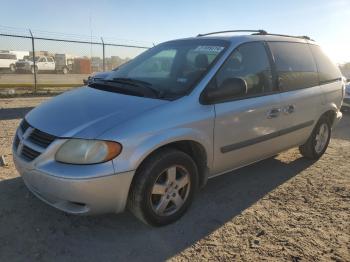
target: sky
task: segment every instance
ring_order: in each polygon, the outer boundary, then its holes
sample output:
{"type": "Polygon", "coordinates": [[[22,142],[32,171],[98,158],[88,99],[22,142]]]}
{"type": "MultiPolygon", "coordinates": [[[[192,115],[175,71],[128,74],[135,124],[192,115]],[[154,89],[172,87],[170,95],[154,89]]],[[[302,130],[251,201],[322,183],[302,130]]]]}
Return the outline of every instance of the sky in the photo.
{"type": "Polygon", "coordinates": [[[262,1],[254,0],[237,1],[231,0],[203,0],[199,1],[191,0],[146,0],[112,1],[102,0],[96,1],[84,0],[62,0],[58,1],[40,0],[23,1],[13,0],[0,0],[2,10],[8,10],[8,12],[1,12],[0,21],[0,26],[19,28],[30,28],[34,31],[60,32],[64,34],[104,36],[102,37],[113,42],[131,40],[130,43],[136,43],[150,46],[165,41],[178,38],[194,36],[200,33],[215,31],[235,29],[263,29],[272,33],[296,35],[307,35],[316,40],[337,63],[350,61],[350,0],[292,0],[287,1],[267,0],[262,1]]]}

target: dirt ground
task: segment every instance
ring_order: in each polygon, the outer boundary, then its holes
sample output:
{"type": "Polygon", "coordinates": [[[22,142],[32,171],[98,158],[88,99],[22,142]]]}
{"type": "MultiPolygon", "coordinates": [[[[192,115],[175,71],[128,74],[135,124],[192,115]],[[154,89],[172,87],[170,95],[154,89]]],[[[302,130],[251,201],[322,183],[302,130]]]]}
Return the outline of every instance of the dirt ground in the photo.
{"type": "Polygon", "coordinates": [[[207,186],[201,191],[186,215],[176,223],[162,228],[153,228],[143,225],[129,213],[91,217],[71,216],[56,210],[37,199],[27,190],[12,163],[10,145],[16,128],[21,118],[32,108],[48,98],[0,99],[0,155],[5,154],[9,163],[9,167],[0,167],[0,261],[160,261],[169,259],[174,261],[203,260],[236,261],[350,261],[350,115],[345,115],[335,130],[329,147],[325,155],[315,163],[302,158],[295,148],[272,158],[209,181],[207,186]]]}

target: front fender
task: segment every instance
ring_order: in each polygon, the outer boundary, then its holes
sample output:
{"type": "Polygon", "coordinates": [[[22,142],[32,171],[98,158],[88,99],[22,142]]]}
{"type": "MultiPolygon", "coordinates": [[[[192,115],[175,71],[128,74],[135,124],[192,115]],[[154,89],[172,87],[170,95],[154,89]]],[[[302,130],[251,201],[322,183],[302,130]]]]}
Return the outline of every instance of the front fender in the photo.
{"type": "Polygon", "coordinates": [[[213,156],[212,135],[190,128],[178,128],[176,129],[172,129],[146,136],[133,139],[132,143],[128,142],[129,146],[127,148],[123,148],[122,154],[113,160],[117,172],[122,172],[132,170],[136,170],[143,160],[153,152],[159,148],[163,146],[174,142],[188,140],[196,142],[202,145],[206,151],[208,162],[208,166],[210,169],[212,162],[213,156]]]}

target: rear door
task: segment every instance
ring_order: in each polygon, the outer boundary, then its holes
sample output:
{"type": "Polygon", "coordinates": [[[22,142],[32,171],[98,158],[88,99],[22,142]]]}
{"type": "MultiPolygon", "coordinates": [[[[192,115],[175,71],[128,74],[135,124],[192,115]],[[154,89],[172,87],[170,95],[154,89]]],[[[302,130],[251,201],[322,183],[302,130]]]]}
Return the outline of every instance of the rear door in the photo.
{"type": "Polygon", "coordinates": [[[209,88],[219,88],[224,81],[230,78],[241,78],[246,81],[248,89],[247,94],[233,98],[229,101],[215,104],[215,111],[216,115],[215,119],[214,140],[214,168],[212,176],[248,164],[279,152],[281,148],[280,143],[279,132],[282,127],[279,110],[280,106],[280,96],[273,81],[271,69],[271,65],[264,42],[249,42],[241,45],[233,52],[220,69],[212,80],[209,88]]]}
{"type": "Polygon", "coordinates": [[[283,139],[282,144],[284,148],[289,148],[298,145],[303,144],[307,139],[311,133],[314,125],[317,122],[318,114],[322,101],[322,93],[319,86],[317,68],[315,63],[308,43],[290,42],[269,42],[268,44],[272,52],[278,79],[279,88],[281,91],[281,119],[283,123],[283,129],[281,133],[283,139]]]}

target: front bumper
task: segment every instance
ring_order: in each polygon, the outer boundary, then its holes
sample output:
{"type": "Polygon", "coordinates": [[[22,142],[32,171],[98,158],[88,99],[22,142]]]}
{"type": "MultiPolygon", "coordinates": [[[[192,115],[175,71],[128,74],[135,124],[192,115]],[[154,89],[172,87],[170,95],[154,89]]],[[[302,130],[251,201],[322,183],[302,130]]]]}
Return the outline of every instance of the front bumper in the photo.
{"type": "Polygon", "coordinates": [[[42,168],[33,168],[33,166],[13,152],[15,166],[23,178],[25,184],[32,193],[45,202],[54,207],[65,212],[73,214],[88,214],[111,213],[118,213],[123,211],[126,205],[128,194],[134,171],[114,174],[113,163],[110,162],[97,165],[72,165],[56,163],[52,163],[42,168]],[[51,168],[52,174],[47,170],[51,168]],[[56,168],[51,166],[56,164],[56,168]],[[83,177],[78,176],[83,173],[83,177]],[[73,178],[75,174],[77,178],[73,178]],[[91,177],[88,176],[91,172],[91,177]]]}

